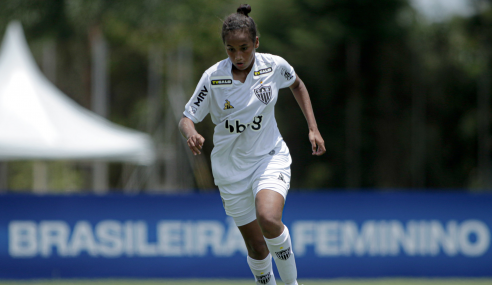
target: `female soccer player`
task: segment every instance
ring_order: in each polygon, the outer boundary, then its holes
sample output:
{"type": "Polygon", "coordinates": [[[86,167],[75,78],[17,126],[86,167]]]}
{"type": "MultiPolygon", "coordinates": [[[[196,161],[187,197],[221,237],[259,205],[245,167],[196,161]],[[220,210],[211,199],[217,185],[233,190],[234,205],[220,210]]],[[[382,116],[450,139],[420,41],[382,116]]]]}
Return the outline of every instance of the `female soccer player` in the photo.
{"type": "Polygon", "coordinates": [[[245,3],[237,9],[237,13],[230,14],[223,23],[222,38],[228,58],[217,63],[205,71],[193,95],[185,107],[184,115],[179,124],[180,130],[194,155],[200,154],[205,140],[195,129],[194,124],[200,122],[210,112],[213,123],[216,125],[213,138],[214,148],[211,155],[214,180],[220,191],[226,213],[233,218],[243,237],[248,251],[247,261],[258,284],[276,284],[271,261],[273,256],[282,279],[286,285],[297,284],[297,272],[288,229],[281,221],[286,196],[290,185],[290,169],[291,159],[289,151],[279,132],[274,116],[274,106],[277,100],[279,89],[289,87],[293,93],[308,123],[310,141],[313,155],[322,155],[325,151],[324,142],[318,130],[307,89],[292,67],[281,57],[269,54],[256,53],[259,43],[255,22],[249,15],[251,7],[245,3]]]}

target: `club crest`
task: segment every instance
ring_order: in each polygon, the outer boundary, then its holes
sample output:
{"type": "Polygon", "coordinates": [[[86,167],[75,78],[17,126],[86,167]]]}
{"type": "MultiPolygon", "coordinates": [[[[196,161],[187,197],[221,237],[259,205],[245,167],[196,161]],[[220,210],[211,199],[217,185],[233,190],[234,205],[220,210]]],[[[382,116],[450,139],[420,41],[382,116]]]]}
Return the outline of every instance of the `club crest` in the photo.
{"type": "Polygon", "coordinates": [[[283,260],[287,260],[291,255],[291,249],[290,247],[284,250],[278,251],[280,252],[275,252],[276,256],[280,259],[283,260]]]}
{"type": "Polygon", "coordinates": [[[261,85],[261,86],[253,90],[256,96],[260,101],[266,105],[269,103],[272,97],[272,93],[271,88],[270,86],[265,86],[261,85]]]}
{"type": "Polygon", "coordinates": [[[262,284],[266,284],[270,281],[271,277],[271,273],[270,272],[264,275],[256,276],[255,275],[257,282],[257,283],[262,284]]]}

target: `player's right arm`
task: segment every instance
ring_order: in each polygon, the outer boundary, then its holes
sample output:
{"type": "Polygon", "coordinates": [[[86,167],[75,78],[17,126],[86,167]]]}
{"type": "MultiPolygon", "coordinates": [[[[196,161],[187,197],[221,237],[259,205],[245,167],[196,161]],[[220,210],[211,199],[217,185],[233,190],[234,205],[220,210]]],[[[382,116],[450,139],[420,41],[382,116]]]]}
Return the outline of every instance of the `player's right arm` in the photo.
{"type": "Polygon", "coordinates": [[[203,120],[210,110],[210,100],[211,92],[210,79],[207,73],[205,72],[200,80],[194,93],[185,107],[185,110],[179,124],[179,129],[181,133],[187,140],[187,144],[194,155],[200,154],[205,140],[195,129],[195,124],[203,120]]]}
{"type": "Polygon", "coordinates": [[[179,129],[182,135],[187,139],[187,143],[190,149],[193,153],[194,155],[201,154],[200,150],[202,149],[205,140],[196,130],[193,121],[184,115],[183,116],[179,123],[179,129]]]}

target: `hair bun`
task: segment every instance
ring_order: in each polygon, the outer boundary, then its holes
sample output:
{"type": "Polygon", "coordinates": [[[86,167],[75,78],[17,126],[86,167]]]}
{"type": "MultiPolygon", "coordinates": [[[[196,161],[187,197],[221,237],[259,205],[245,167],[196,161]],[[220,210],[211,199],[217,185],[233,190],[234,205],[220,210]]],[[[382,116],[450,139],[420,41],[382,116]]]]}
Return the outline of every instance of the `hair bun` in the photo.
{"type": "Polygon", "coordinates": [[[243,4],[238,8],[237,9],[237,13],[242,14],[248,17],[248,15],[251,11],[251,6],[247,4],[243,4]]]}

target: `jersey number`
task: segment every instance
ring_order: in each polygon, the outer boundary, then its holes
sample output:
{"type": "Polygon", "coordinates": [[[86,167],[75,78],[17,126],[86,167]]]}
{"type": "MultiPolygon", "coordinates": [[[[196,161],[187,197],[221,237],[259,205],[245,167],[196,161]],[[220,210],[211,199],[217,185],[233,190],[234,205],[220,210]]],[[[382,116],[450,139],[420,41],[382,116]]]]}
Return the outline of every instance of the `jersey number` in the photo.
{"type": "Polygon", "coordinates": [[[254,131],[258,131],[261,129],[262,125],[261,126],[262,120],[263,115],[259,115],[259,116],[254,117],[253,122],[249,124],[243,125],[245,124],[241,124],[239,120],[233,120],[229,122],[229,120],[225,120],[225,129],[229,129],[230,133],[241,133],[245,131],[247,127],[249,127],[254,131]]]}

